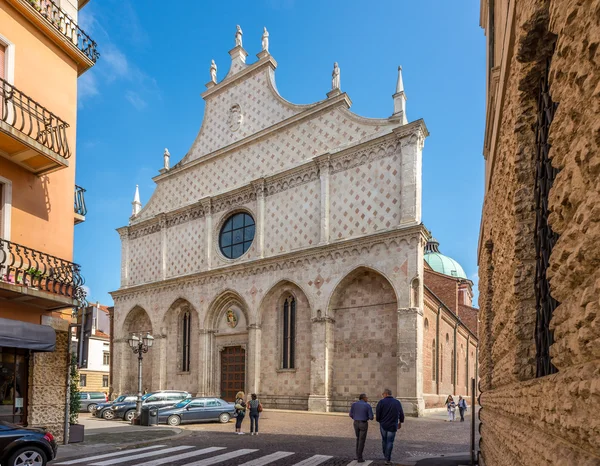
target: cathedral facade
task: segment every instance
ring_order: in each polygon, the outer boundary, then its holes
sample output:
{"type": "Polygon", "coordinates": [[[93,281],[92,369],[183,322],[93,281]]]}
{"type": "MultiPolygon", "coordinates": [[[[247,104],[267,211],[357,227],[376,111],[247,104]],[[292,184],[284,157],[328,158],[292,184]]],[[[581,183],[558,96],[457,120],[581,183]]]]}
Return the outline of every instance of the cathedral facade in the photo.
{"type": "Polygon", "coordinates": [[[165,150],[164,167],[155,179],[157,189],[143,209],[137,196],[129,225],[118,229],[122,243],[121,287],[112,294],[115,302],[112,391],[118,393],[137,391],[136,357],[126,343],[131,333],[150,332],[156,341],[144,358],[143,387],[148,390],[181,389],[199,395],[231,399],[238,390],[258,393],[265,407],[328,411],[345,410],[361,391],[376,399],[384,388],[390,388],[411,415],[423,413],[424,249],[429,235],[421,223],[421,171],[423,142],[428,133],[423,120],[407,122],[404,91],[400,68],[393,98],[394,112],[389,118],[367,119],[350,112],[351,99],[340,89],[340,69],[336,63],[327,99],[308,105],[294,105],[280,96],[273,80],[277,63],[268,51],[268,34],[256,61],[248,65],[239,27],[228,74],[218,83],[214,61],[204,97],[206,104],[202,128],[188,153],[172,168],[165,150]]]}

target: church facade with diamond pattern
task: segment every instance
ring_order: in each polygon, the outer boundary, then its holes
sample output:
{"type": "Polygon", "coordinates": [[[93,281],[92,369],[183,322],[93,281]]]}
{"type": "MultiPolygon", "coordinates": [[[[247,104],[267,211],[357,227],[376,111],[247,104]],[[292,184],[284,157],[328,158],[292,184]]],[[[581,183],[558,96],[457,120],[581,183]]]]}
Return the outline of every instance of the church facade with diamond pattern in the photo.
{"type": "Polygon", "coordinates": [[[268,39],[254,64],[247,64],[239,27],[228,74],[218,83],[214,62],[206,91],[202,95],[207,105],[199,134],[185,157],[171,168],[168,150],[152,197],[142,209],[137,196],[129,225],[118,229],[122,244],[121,288],[112,293],[115,302],[112,389],[114,393],[137,392],[136,362],[126,342],[131,332],[151,332],[156,342],[144,358],[143,386],[146,390],[181,389],[202,396],[218,396],[230,400],[238,390],[258,394],[266,407],[334,411],[345,410],[361,391],[375,397],[389,387],[410,415],[423,413],[424,250],[428,234],[421,222],[421,169],[424,140],[429,133],[422,119],[408,123],[400,68],[394,97],[394,112],[389,118],[367,119],[350,112],[351,99],[341,90],[337,63],[327,98],[311,105],[294,105],[280,96],[275,86],[274,74],[277,64],[268,51],[268,39]]]}

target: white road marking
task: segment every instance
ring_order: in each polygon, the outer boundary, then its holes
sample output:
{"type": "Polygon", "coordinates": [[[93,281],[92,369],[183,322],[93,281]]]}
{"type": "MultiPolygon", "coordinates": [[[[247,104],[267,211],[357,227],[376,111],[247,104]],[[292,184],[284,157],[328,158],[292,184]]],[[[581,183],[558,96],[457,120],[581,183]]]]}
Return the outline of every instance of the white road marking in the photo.
{"type": "Polygon", "coordinates": [[[272,454],[247,462],[238,466],[263,466],[283,458],[290,456],[294,454],[293,452],[285,452],[279,451],[281,452],[276,452],[272,454]]]}
{"type": "Polygon", "coordinates": [[[129,454],[133,452],[139,452],[159,448],[163,448],[167,445],[155,445],[152,446],[135,449],[124,450],[120,451],[91,457],[87,457],[63,462],[54,463],[56,466],[61,465],[69,465],[98,460],[100,459],[112,457],[129,454]]]}
{"type": "Polygon", "coordinates": [[[192,463],[187,464],[186,466],[207,466],[219,463],[241,456],[258,451],[257,449],[241,449],[232,452],[220,455],[202,460],[192,463]]]}
{"type": "Polygon", "coordinates": [[[294,465],[295,466],[316,466],[332,458],[332,456],[322,455],[315,455],[294,465]]]}
{"type": "Polygon", "coordinates": [[[184,453],[166,458],[161,458],[148,462],[141,463],[137,466],[161,466],[165,464],[165,460],[168,459],[169,463],[183,459],[192,458],[190,457],[198,456],[225,449],[225,447],[211,447],[184,453]]]}
{"type": "Polygon", "coordinates": [[[192,446],[179,446],[177,447],[173,447],[156,451],[148,452],[140,454],[128,456],[123,458],[119,458],[112,460],[103,461],[101,462],[91,463],[92,466],[107,466],[127,462],[131,465],[131,461],[148,457],[161,455],[165,454],[186,449],[195,448],[192,446]]]}
{"type": "Polygon", "coordinates": [[[360,465],[367,466],[372,463],[372,460],[365,461],[361,463],[360,463],[356,460],[355,460],[351,462],[346,466],[355,466],[360,465]]]}

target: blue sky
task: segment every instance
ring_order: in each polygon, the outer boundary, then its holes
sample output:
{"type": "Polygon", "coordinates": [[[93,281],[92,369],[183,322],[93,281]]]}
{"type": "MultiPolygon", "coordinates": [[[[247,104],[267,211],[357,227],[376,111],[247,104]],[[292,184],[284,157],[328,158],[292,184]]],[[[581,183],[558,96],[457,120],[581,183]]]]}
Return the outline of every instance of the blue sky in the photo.
{"type": "Polygon", "coordinates": [[[135,186],[139,183],[142,203],[146,203],[155,187],[152,177],[158,174],[165,146],[170,149],[172,166],[187,153],[200,127],[205,103],[199,96],[209,78],[210,61],[215,58],[221,80],[230,64],[228,52],[234,45],[235,25],[242,25],[249,64],[260,50],[262,26],[270,31],[270,52],[278,63],[276,77],[279,93],[294,103],[308,103],[323,99],[330,88],[333,61],[340,62],[341,86],[353,101],[352,111],[367,117],[388,117],[392,112],[398,64],[402,65],[409,121],[423,117],[431,134],[426,141],[423,156],[423,222],[440,242],[440,250],[460,262],[471,279],[477,280],[477,244],[483,194],[483,166],[482,147],[485,113],[485,38],[479,26],[479,2],[407,1],[321,0],[187,1],[170,4],[156,1],[93,0],[80,12],[80,23],[98,44],[101,56],[95,67],[79,78],[77,145],[77,184],[87,189],[86,200],[89,211],[85,222],[75,228],[75,261],[82,265],[91,301],[113,304],[108,292],[120,286],[120,241],[115,229],[128,223],[135,186]]]}

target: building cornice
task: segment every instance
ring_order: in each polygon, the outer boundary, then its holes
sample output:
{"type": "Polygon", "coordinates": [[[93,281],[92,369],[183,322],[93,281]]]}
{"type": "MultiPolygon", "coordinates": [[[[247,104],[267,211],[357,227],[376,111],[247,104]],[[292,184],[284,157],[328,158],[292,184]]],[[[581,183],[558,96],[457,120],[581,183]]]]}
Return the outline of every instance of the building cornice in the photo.
{"type": "Polygon", "coordinates": [[[303,267],[313,259],[341,258],[347,255],[364,255],[364,250],[383,243],[389,245],[417,237],[419,239],[426,237],[426,230],[423,224],[406,227],[398,227],[391,230],[317,246],[305,249],[240,263],[233,265],[229,264],[209,270],[172,278],[165,280],[137,285],[119,289],[110,293],[116,303],[123,298],[142,292],[158,289],[174,289],[188,283],[200,284],[217,282],[223,280],[265,273],[275,270],[303,267]]]}

